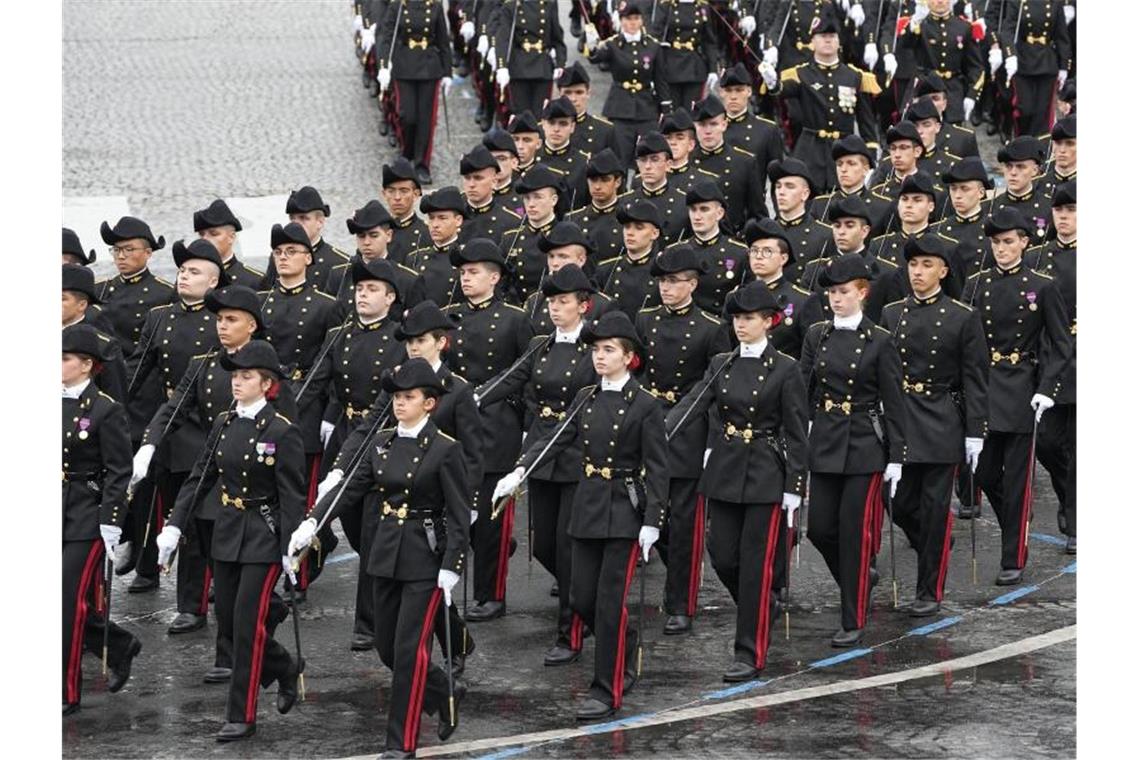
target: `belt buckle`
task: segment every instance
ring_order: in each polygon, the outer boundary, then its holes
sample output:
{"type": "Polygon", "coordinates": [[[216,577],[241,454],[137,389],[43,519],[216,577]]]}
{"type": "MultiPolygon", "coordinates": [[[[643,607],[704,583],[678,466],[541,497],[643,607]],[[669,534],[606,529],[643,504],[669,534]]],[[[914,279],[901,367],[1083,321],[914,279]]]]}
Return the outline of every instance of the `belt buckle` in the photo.
{"type": "Polygon", "coordinates": [[[728,437],[733,437],[737,434],[737,429],[734,424],[728,423],[725,427],[725,435],[728,437]]]}
{"type": "Polygon", "coordinates": [[[692,51],[695,49],[695,45],[693,41],[681,42],[683,41],[676,41],[672,44],[675,48],[679,48],[686,49],[692,51]]]}
{"type": "Polygon", "coordinates": [[[303,377],[303,369],[297,368],[292,372],[291,379],[295,381],[301,380],[303,377]]]}
{"type": "Polygon", "coordinates": [[[1044,45],[1048,43],[1047,35],[1043,34],[1039,36],[1027,35],[1026,41],[1031,44],[1037,44],[1044,45]]]}
{"type": "Polygon", "coordinates": [[[916,392],[921,393],[925,391],[925,386],[923,382],[913,383],[913,387],[916,392]]]}
{"type": "Polygon", "coordinates": [[[639,81],[622,81],[622,87],[628,91],[634,92],[638,92],[643,88],[643,84],[639,81]]]}
{"type": "Polygon", "coordinates": [[[676,401],[676,394],[672,389],[663,393],[663,396],[668,402],[673,403],[676,401]]]}
{"type": "Polygon", "coordinates": [[[426,50],[428,43],[428,38],[421,38],[420,40],[410,39],[408,41],[408,47],[411,49],[416,49],[417,47],[421,49],[426,50]]]}
{"type": "Polygon", "coordinates": [[[222,503],[226,506],[231,506],[240,511],[244,510],[246,507],[241,497],[230,497],[227,493],[222,493],[222,503]]]}
{"type": "Polygon", "coordinates": [[[532,42],[524,40],[522,44],[523,49],[528,52],[543,52],[543,42],[540,40],[532,42]]]}
{"type": "Polygon", "coordinates": [[[547,418],[555,416],[553,409],[549,406],[543,406],[543,407],[539,415],[544,418],[547,418]]]}
{"type": "Polygon", "coordinates": [[[386,500],[382,505],[382,514],[385,516],[390,515],[393,511],[391,505],[386,500]]]}
{"type": "Polygon", "coordinates": [[[612,471],[610,467],[606,466],[599,469],[598,468],[598,472],[603,479],[608,480],[612,479],[612,471]]]}
{"type": "Polygon", "coordinates": [[[1016,351],[1012,351],[1008,356],[1009,362],[1013,365],[1018,364],[1021,358],[1020,352],[1016,351]]]}
{"type": "Polygon", "coordinates": [[[750,443],[753,439],[754,431],[750,428],[746,428],[740,431],[740,436],[744,439],[746,443],[750,443]]]}
{"type": "Polygon", "coordinates": [[[591,463],[587,463],[585,466],[585,473],[587,477],[591,477],[598,471],[596,467],[591,463]]]}
{"type": "Polygon", "coordinates": [[[395,510],[396,517],[400,520],[405,520],[408,515],[408,508],[402,505],[402,506],[395,510]]]}
{"type": "Polygon", "coordinates": [[[994,350],[991,355],[991,362],[996,364],[998,362],[1002,359],[1002,355],[998,350],[994,350]]]}

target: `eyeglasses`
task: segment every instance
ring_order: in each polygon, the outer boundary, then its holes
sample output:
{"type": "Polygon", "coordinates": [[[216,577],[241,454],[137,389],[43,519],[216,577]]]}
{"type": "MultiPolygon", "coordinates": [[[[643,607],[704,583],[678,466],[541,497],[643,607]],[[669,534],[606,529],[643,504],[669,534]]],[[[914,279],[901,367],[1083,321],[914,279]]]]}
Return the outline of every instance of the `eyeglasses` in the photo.
{"type": "Polygon", "coordinates": [[[295,256],[304,254],[309,252],[307,250],[298,248],[280,248],[273,250],[272,255],[277,258],[291,258],[295,256]]]}
{"type": "Polygon", "coordinates": [[[147,250],[147,248],[142,246],[130,246],[128,247],[112,246],[108,249],[112,257],[117,258],[129,256],[139,251],[147,250]]]}
{"type": "Polygon", "coordinates": [[[749,256],[753,259],[759,259],[761,260],[770,258],[780,252],[778,248],[768,247],[749,247],[749,256]]]}
{"type": "Polygon", "coordinates": [[[681,277],[673,275],[665,275],[658,281],[663,284],[673,285],[688,282],[693,282],[698,279],[695,277],[681,277]]]}

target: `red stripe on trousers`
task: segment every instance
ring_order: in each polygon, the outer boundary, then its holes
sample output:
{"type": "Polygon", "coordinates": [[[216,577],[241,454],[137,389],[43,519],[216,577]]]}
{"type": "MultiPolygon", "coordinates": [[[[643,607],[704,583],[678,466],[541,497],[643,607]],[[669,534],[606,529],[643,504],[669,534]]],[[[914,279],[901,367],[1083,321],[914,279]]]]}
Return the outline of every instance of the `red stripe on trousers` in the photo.
{"type": "MultiPolygon", "coordinates": [[[[441,589],[435,588],[430,596],[422,625],[418,644],[407,713],[405,718],[403,751],[412,753],[416,748],[427,672],[430,665],[430,652],[429,645],[434,629],[434,620],[439,608],[439,601],[441,597],[441,589]]],[[[449,614],[446,609],[443,614],[449,614]]]]}
{"type": "Polygon", "coordinates": [[[626,601],[636,566],[637,554],[640,545],[635,541],[630,552],[621,600],[621,611],[619,624],[616,655],[612,682],[613,686],[613,707],[616,709],[621,707],[624,688],[624,679],[626,636],[626,628],[628,621],[628,611],[626,607],[626,601]]]}
{"type": "Polygon", "coordinates": [[[580,616],[576,613],[572,613],[572,620],[570,632],[570,643],[572,651],[581,651],[583,640],[582,628],[583,630],[583,622],[580,616]]]}
{"type": "Polygon", "coordinates": [[[94,570],[99,564],[104,544],[100,538],[93,541],[82,571],[76,596],[75,614],[69,652],[67,675],[67,683],[68,703],[75,703],[79,701],[79,678],[81,674],[81,661],[87,613],[86,597],[94,570]]]}
{"type": "Polygon", "coordinates": [[[434,134],[438,117],[439,104],[440,100],[440,89],[442,80],[437,80],[436,84],[433,90],[433,103],[431,117],[429,121],[429,130],[427,144],[424,155],[424,167],[430,170],[431,161],[434,144],[434,134]]]}
{"type": "Polygon", "coordinates": [[[496,570],[494,589],[494,596],[496,601],[504,600],[509,561],[509,552],[510,542],[513,532],[515,505],[515,497],[511,496],[504,508],[499,549],[498,564],[496,570]]]}
{"type": "Polygon", "coordinates": [[[945,530],[935,591],[935,601],[942,602],[944,585],[947,574],[954,516],[949,507],[954,491],[954,484],[957,480],[958,469],[956,466],[951,482],[950,492],[947,496],[947,514],[945,530]]]}
{"type": "Polygon", "coordinates": [[[700,494],[697,497],[696,511],[692,541],[692,554],[690,566],[689,588],[686,609],[686,614],[690,617],[694,617],[698,598],[700,571],[703,560],[704,530],[704,515],[705,507],[704,496],[700,494]]]}
{"type": "Polygon", "coordinates": [[[1048,130],[1051,132],[1055,124],[1056,108],[1056,101],[1060,84],[1055,78],[1051,88],[1051,93],[1048,107],[1046,111],[1047,117],[1048,130]]]}
{"type": "Polygon", "coordinates": [[[775,504],[770,517],[766,541],[766,547],[762,572],[756,636],[756,651],[755,668],[763,668],[765,664],[768,645],[768,635],[770,627],[770,620],[769,601],[773,570],[774,556],[777,548],[778,538],[774,534],[778,527],[782,512],[779,504],[775,504]]]}
{"type": "Polygon", "coordinates": [[[873,475],[869,484],[863,508],[862,533],[861,538],[859,574],[856,622],[858,628],[863,628],[866,620],[866,609],[867,605],[866,592],[869,581],[869,567],[871,555],[872,531],[869,522],[874,520],[874,506],[881,506],[881,495],[880,491],[882,472],[873,475]],[[880,503],[875,503],[873,499],[878,499],[880,503]]]}
{"type": "Polygon", "coordinates": [[[1028,467],[1026,472],[1022,505],[1019,518],[1019,539],[1017,561],[1018,559],[1018,569],[1024,568],[1027,558],[1027,533],[1029,521],[1029,515],[1033,498],[1032,480],[1035,463],[1035,440],[1030,447],[1028,467]]]}
{"type": "Polygon", "coordinates": [[[198,607],[198,614],[206,615],[208,611],[209,599],[209,589],[213,578],[211,566],[207,561],[203,578],[202,591],[198,607]]]}
{"type": "Polygon", "coordinates": [[[256,619],[249,680],[247,688],[245,723],[256,723],[257,707],[257,701],[260,688],[260,677],[262,668],[267,631],[265,626],[271,595],[282,568],[278,563],[270,566],[259,597],[258,614],[256,619]]]}
{"type": "Polygon", "coordinates": [[[96,566],[94,584],[95,588],[100,590],[100,593],[96,593],[95,598],[95,610],[97,614],[104,615],[104,599],[101,591],[104,585],[104,562],[101,562],[96,566]]]}

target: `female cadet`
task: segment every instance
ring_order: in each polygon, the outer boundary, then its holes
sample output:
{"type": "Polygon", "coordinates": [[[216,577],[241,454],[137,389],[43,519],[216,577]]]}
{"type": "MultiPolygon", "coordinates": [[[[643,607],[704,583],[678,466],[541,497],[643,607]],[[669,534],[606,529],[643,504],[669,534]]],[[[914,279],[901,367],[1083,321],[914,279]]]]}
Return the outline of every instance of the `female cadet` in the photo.
{"type": "Polygon", "coordinates": [[[704,377],[666,416],[666,432],[670,437],[715,406],[721,429],[709,431],[712,448],[707,450],[699,490],[707,497],[710,515],[709,551],[715,571],[738,606],[733,661],[723,677],[728,683],[754,679],[765,665],[775,601],[772,589],[775,563],[780,562],[781,504],[790,520],[800,505],[806,482],[806,393],[794,359],[776,350],[768,340],[769,331],[778,320],[781,307],[763,282],[755,282],[729,293],[724,310],[740,343],[739,350],[714,357],[704,377]]]}
{"type": "Polygon", "coordinates": [[[812,428],[809,437],[809,468],[812,474],[808,537],[823,556],[841,591],[841,627],[831,639],[834,647],[852,647],[860,641],[866,621],[872,582],[871,562],[878,549],[881,524],[882,480],[889,482],[891,497],[901,477],[901,464],[904,450],[901,360],[888,332],[870,321],[861,310],[869,291],[870,270],[860,255],[852,253],[832,258],[818,278],[827,291],[834,319],[813,324],[805,335],[801,364],[811,403],[812,428]]]}
{"type": "Polygon", "coordinates": [[[304,447],[300,429],[276,411],[274,403],[283,376],[276,350],[266,341],[254,340],[234,354],[223,353],[219,364],[230,372],[234,407],[216,418],[202,455],[180,490],[173,514],[157,539],[160,565],[168,565],[184,527],[204,501],[217,510],[210,550],[214,570],[215,608],[220,635],[233,641],[232,667],[225,723],[215,738],[221,742],[234,741],[254,735],[256,728],[258,686],[278,681],[277,710],[285,715],[296,700],[299,665],[273,637],[269,628],[281,619],[282,603],[273,590],[283,570],[292,575],[287,555],[288,538],[305,514],[304,447]]]}
{"type": "MultiPolygon", "coordinates": [[[[578,265],[567,264],[546,278],[541,288],[555,332],[532,339],[524,361],[476,389],[477,404],[488,405],[522,391],[531,423],[526,436],[533,441],[558,428],[579,389],[597,382],[588,347],[580,337],[595,289],[578,265]]],[[[559,618],[556,644],[545,653],[544,662],[548,667],[567,664],[578,660],[582,639],[581,619],[572,613],[569,601],[571,582],[571,548],[568,530],[571,504],[582,473],[582,453],[580,447],[572,446],[556,457],[550,457],[531,472],[527,484],[534,556],[555,577],[559,594],[559,618]]]]}
{"type": "MultiPolygon", "coordinates": [[[[453,438],[441,432],[430,417],[445,386],[426,359],[416,357],[383,376],[382,389],[392,396],[396,427],[379,431],[357,469],[347,474],[343,489],[333,489],[319,500],[311,516],[296,529],[288,546],[293,553],[309,546],[320,520],[332,520],[341,507],[361,500],[370,489],[379,492],[380,510],[367,562],[373,590],[375,646],[383,662],[393,671],[384,757],[413,757],[418,743],[421,712],[440,712],[439,737],[446,740],[454,730],[458,718],[449,711],[448,679],[443,670],[431,663],[431,634],[442,603],[450,607],[452,590],[459,579],[468,542],[469,511],[462,447],[453,438]]],[[[457,683],[455,698],[459,701],[467,690],[457,683]]]]}
{"type": "Polygon", "coordinates": [[[62,560],[63,594],[63,716],[79,710],[83,651],[100,653],[105,641],[109,671],[108,692],[119,692],[129,679],[132,661],[141,649],[141,641],[107,618],[106,614],[91,614],[90,607],[102,585],[99,580],[104,563],[104,552],[113,553],[126,517],[126,491],[131,472],[130,443],[127,414],[121,404],[100,391],[92,379],[98,372],[104,354],[97,331],[88,325],[76,325],[62,330],[62,442],[62,470],[63,537],[62,560]]]}
{"type": "Polygon", "coordinates": [[[572,544],[570,597],[573,610],[596,635],[595,672],[587,698],[577,709],[578,720],[597,720],[611,716],[621,706],[627,668],[631,687],[637,676],[636,635],[627,641],[625,601],[636,565],[638,543],[646,562],[652,545],[659,539],[668,497],[668,456],[659,402],[629,374],[640,366],[644,351],[633,325],[623,312],[610,312],[582,331],[581,341],[592,345],[593,367],[602,380],[579,391],[565,423],[536,439],[519,459],[519,467],[498,482],[494,499],[507,495],[521,484],[525,469],[572,446],[583,448],[584,466],[574,495],[568,529],[572,544]]]}

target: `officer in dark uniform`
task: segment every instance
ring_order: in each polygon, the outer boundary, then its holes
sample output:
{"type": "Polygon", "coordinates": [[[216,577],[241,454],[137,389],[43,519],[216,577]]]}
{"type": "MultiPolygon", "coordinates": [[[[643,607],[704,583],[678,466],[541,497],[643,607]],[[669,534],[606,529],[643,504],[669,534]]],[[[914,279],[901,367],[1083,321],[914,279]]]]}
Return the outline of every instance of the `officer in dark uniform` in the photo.
{"type": "Polygon", "coordinates": [[[711,17],[706,0],[662,0],[646,25],[650,34],[662,44],[666,79],[673,97],[675,107],[688,109],[707,92],[711,93],[718,71],[723,68],[711,17]]]}
{"type": "Polygon", "coordinates": [[[493,192],[497,203],[521,216],[523,212],[522,201],[514,191],[515,174],[519,163],[519,153],[512,135],[499,127],[494,125],[482,138],[482,144],[489,149],[499,164],[493,187],[493,192]]]}
{"type": "Polygon", "coordinates": [[[807,386],[813,424],[808,443],[812,498],[807,536],[823,556],[841,592],[841,627],[831,639],[832,647],[852,647],[861,640],[870,606],[871,560],[877,552],[882,513],[882,487],[885,480],[893,496],[901,475],[906,447],[900,357],[887,332],[863,313],[862,302],[869,294],[870,271],[861,256],[846,253],[831,260],[820,275],[820,283],[827,288],[833,319],[811,325],[805,335],[800,368],[807,386]]]}
{"type": "Polygon", "coordinates": [[[590,76],[581,61],[576,61],[565,68],[557,83],[560,95],[569,99],[574,106],[576,126],[571,139],[571,147],[592,156],[606,149],[613,149],[615,144],[614,125],[609,119],[588,112],[591,84],[590,76]]]}
{"type": "Polygon", "coordinates": [[[913,57],[919,73],[930,72],[945,80],[947,87],[947,103],[945,122],[959,123],[968,119],[981,94],[984,81],[984,61],[980,47],[974,38],[972,25],[968,20],[952,13],[952,0],[928,0],[929,15],[917,23],[908,23],[900,31],[897,42],[896,55],[908,54],[913,57]]]}
{"type": "Polygon", "coordinates": [[[516,149],[518,161],[513,180],[516,181],[525,175],[536,163],[536,156],[543,138],[542,131],[534,114],[529,109],[518,113],[512,114],[507,125],[507,131],[512,136],[516,149]]]}
{"type": "Polygon", "coordinates": [[[633,189],[619,197],[619,204],[624,206],[639,200],[647,200],[657,207],[661,218],[662,238],[668,243],[675,242],[682,235],[687,219],[685,200],[684,178],[680,176],[670,176],[669,171],[672,153],[669,144],[661,133],[654,130],[640,134],[635,147],[637,174],[633,189]]]}
{"type": "Polygon", "coordinates": [[[1056,187],[1066,182],[1075,182],[1077,172],[1077,132],[1076,115],[1059,118],[1050,133],[1051,158],[1046,165],[1044,175],[1040,181],[1043,185],[1042,192],[1051,197],[1056,187]]]}
{"type": "Polygon", "coordinates": [[[394,106],[398,117],[398,133],[402,156],[412,162],[420,185],[432,185],[430,169],[439,101],[441,80],[444,84],[442,97],[446,97],[450,86],[453,63],[451,44],[443,4],[435,0],[395,0],[389,3],[377,40],[378,76],[382,90],[386,90],[393,79],[396,85],[394,106]]]}
{"type": "Polygon", "coordinates": [[[619,202],[619,194],[626,172],[611,148],[606,148],[590,157],[586,167],[586,175],[590,196],[590,204],[569,213],[566,220],[577,224],[592,240],[599,259],[607,259],[619,255],[624,244],[621,225],[616,218],[619,202]]]}
{"type": "Polygon", "coordinates": [[[696,292],[694,297],[701,308],[713,314],[721,313],[727,293],[739,286],[747,270],[747,247],[739,239],[724,232],[727,205],[718,182],[702,177],[694,182],[685,197],[692,237],[679,244],[691,245],[700,261],[704,262],[696,292]]]}
{"type": "Polygon", "coordinates": [[[499,169],[499,162],[484,145],[479,144],[460,159],[460,171],[466,203],[465,219],[460,231],[460,243],[466,243],[476,238],[486,238],[501,241],[510,231],[517,230],[523,219],[512,209],[504,205],[502,200],[494,194],[494,178],[499,169]]]}
{"type": "Polygon", "coordinates": [[[785,276],[794,281],[800,281],[807,264],[816,259],[830,255],[834,248],[831,230],[828,225],[816,218],[806,206],[813,193],[813,187],[808,168],[802,161],[794,158],[786,158],[779,161],[772,161],[767,168],[767,174],[771,183],[777,221],[783,229],[793,252],[785,276]]]}
{"type": "Polygon", "coordinates": [[[548,234],[560,217],[559,210],[566,192],[564,178],[556,171],[544,165],[540,165],[527,172],[515,185],[516,192],[522,197],[525,210],[525,220],[518,229],[508,234],[505,246],[507,263],[513,272],[518,301],[522,301],[531,293],[538,289],[545,269],[545,257],[538,245],[542,236],[548,234]]]}
{"type": "Polygon", "coordinates": [[[901,360],[905,414],[903,420],[905,447],[902,473],[890,516],[903,531],[917,554],[917,576],[915,598],[908,611],[912,617],[925,617],[939,612],[949,568],[953,521],[950,506],[954,491],[955,471],[962,461],[971,472],[977,465],[987,427],[987,349],[978,312],[947,295],[941,284],[949,274],[951,253],[941,240],[929,235],[907,241],[904,250],[912,295],[885,307],[881,322],[890,333],[901,360]]]}
{"type": "Polygon", "coordinates": [[[998,11],[1004,14],[997,33],[1005,59],[1005,75],[1012,81],[1011,94],[1014,105],[1014,135],[1038,136],[1048,132],[1053,124],[1057,88],[1065,83],[1074,66],[1073,44],[1064,17],[1062,0],[1031,2],[1027,0],[998,0],[998,11]]]}
{"type": "Polygon", "coordinates": [[[85,251],[75,231],[65,227],[62,230],[62,263],[84,266],[89,266],[96,261],[96,250],[85,251]]]}
{"type": "Polygon", "coordinates": [[[990,359],[988,401],[989,433],[977,467],[977,480],[995,510],[1002,532],[1001,570],[996,581],[997,585],[1013,585],[1019,583],[1028,553],[1028,535],[1033,495],[1031,487],[1032,439],[1036,421],[1053,406],[1061,391],[1065,368],[1072,359],[1072,338],[1064,300],[1054,279],[1028,268],[1022,258],[1030,240],[1030,224],[1013,208],[995,209],[984,229],[991,239],[995,266],[971,277],[962,298],[982,315],[990,359]]]}
{"type": "Polygon", "coordinates": [[[946,121],[945,113],[948,106],[946,82],[937,73],[929,72],[918,77],[914,96],[916,100],[928,98],[942,115],[943,120],[942,127],[938,134],[939,149],[963,158],[979,155],[976,134],[972,128],[962,124],[950,123],[946,121]]]}
{"type": "MultiPolygon", "coordinates": [[[[542,288],[555,329],[552,333],[534,338],[527,350],[534,349],[527,361],[476,388],[479,405],[484,408],[522,391],[529,421],[527,437],[533,441],[553,432],[564,419],[579,390],[596,382],[596,374],[590,359],[590,346],[580,339],[588,301],[596,289],[578,266],[567,265],[545,278],[542,288]]],[[[571,568],[569,525],[574,494],[580,480],[583,466],[581,451],[571,448],[533,469],[527,481],[529,517],[534,556],[556,579],[559,591],[558,633],[556,643],[544,656],[544,664],[550,666],[569,664],[579,659],[582,641],[582,621],[570,608],[571,568]]]]}
{"type": "Polygon", "coordinates": [[[242,230],[241,223],[223,200],[219,198],[210,203],[208,207],[194,212],[193,217],[194,231],[202,238],[213,244],[222,260],[225,271],[232,283],[256,290],[266,273],[249,266],[238,259],[233,250],[237,237],[236,233],[242,230]]]}
{"type": "Polygon", "coordinates": [[[992,211],[1007,207],[1016,210],[1032,224],[1031,240],[1034,245],[1045,242],[1051,217],[1049,199],[1045,191],[1046,185],[1040,175],[1041,168],[1044,163],[1044,150],[1038,138],[1027,135],[1015,138],[998,151],[997,155],[1006,183],[1006,191],[993,199],[992,211]]]}
{"type": "Polygon", "coordinates": [[[468,207],[467,202],[456,186],[447,186],[430,193],[422,198],[420,208],[427,218],[430,244],[411,252],[406,259],[407,266],[418,275],[406,300],[406,306],[412,307],[425,300],[431,300],[437,304],[448,305],[458,300],[458,281],[455,270],[450,261],[450,253],[460,246],[459,236],[467,217],[468,207]]]}
{"type": "MultiPolygon", "coordinates": [[[[323,231],[331,211],[316,189],[310,186],[306,186],[291,192],[285,206],[290,222],[299,225],[308,237],[311,261],[306,270],[305,279],[318,290],[331,295],[337,292],[340,281],[334,281],[334,268],[349,261],[348,254],[323,239],[323,231]]],[[[261,290],[272,290],[279,282],[275,259],[271,255],[266,273],[261,284],[261,290]]]]}
{"type": "Polygon", "coordinates": [[[586,206],[589,196],[585,172],[589,154],[573,147],[571,137],[576,128],[575,110],[568,98],[558,97],[547,102],[541,111],[544,140],[535,160],[556,171],[563,177],[569,196],[563,206],[567,211],[586,206]]]}
{"type": "Polygon", "coordinates": [[[615,131],[615,152],[624,165],[632,165],[638,136],[656,127],[659,116],[672,111],[673,97],[667,78],[667,72],[660,42],[644,29],[642,0],[623,0],[618,9],[621,28],[612,37],[599,41],[591,28],[586,29],[587,49],[591,63],[608,66],[613,82],[603,108],[603,115],[613,122],[615,131]]]}
{"type": "Polygon", "coordinates": [[[830,206],[848,197],[856,197],[866,204],[874,235],[883,234],[893,205],[891,198],[879,194],[870,188],[866,180],[874,165],[875,155],[859,135],[849,135],[833,143],[831,152],[838,182],[832,192],[814,196],[809,209],[816,219],[828,220],[830,206]]]}
{"type": "MultiPolygon", "coordinates": [[[[587,273],[594,268],[592,262],[597,258],[589,236],[573,222],[564,221],[556,224],[538,240],[538,248],[545,255],[546,267],[543,283],[550,276],[566,265],[573,264],[587,273]]],[[[522,307],[536,335],[548,335],[556,330],[548,311],[546,298],[540,288],[528,297],[522,307]]],[[[587,321],[593,321],[615,306],[614,302],[606,293],[596,292],[586,301],[586,311],[582,318],[587,321]]],[[[597,286],[597,282],[591,279],[592,284],[597,286]]]]}
{"type": "Polygon", "coordinates": [[[356,306],[356,283],[353,279],[353,273],[358,265],[368,265],[385,259],[389,264],[398,300],[391,306],[392,318],[398,321],[403,310],[401,298],[408,295],[419,273],[401,264],[394,263],[391,256],[396,230],[394,221],[388,211],[378,200],[371,200],[355,212],[353,216],[345,221],[348,231],[356,237],[357,249],[350,261],[338,266],[339,272],[333,275],[340,284],[336,297],[338,306],[338,319],[342,319],[352,313],[356,306]]]}
{"type": "MultiPolygon", "coordinates": [[[[642,309],[636,319],[637,334],[647,350],[642,379],[643,387],[659,400],[666,413],[700,380],[713,357],[730,349],[729,331],[723,322],[698,306],[694,297],[699,277],[708,267],[692,247],[683,243],[669,248],[654,259],[651,271],[657,282],[661,305],[642,309]]],[[[667,616],[664,628],[666,636],[689,632],[696,612],[704,550],[705,518],[705,498],[696,491],[701,471],[700,461],[706,445],[707,419],[703,416],[669,440],[668,518],[657,548],[667,568],[664,605],[667,616]]]]}
{"type": "Polygon", "coordinates": [[[803,335],[808,326],[804,321],[803,308],[812,293],[784,277],[784,272],[793,259],[791,246],[783,228],[775,221],[768,219],[751,220],[746,224],[743,236],[748,249],[748,271],[746,281],[758,280],[764,283],[772,293],[780,310],[781,318],[769,331],[768,338],[777,350],[798,359],[800,355],[803,335]]]}
{"type": "Polygon", "coordinates": [[[950,272],[945,283],[955,285],[960,293],[966,278],[993,264],[989,237],[984,234],[984,223],[992,205],[986,192],[993,189],[993,184],[980,157],[970,157],[955,162],[947,172],[943,173],[941,179],[948,192],[951,208],[937,226],[940,235],[960,242],[956,250],[947,249],[950,272]]]}
{"type": "Polygon", "coordinates": [[[296,701],[299,664],[273,636],[271,618],[281,617],[282,602],[273,589],[283,570],[292,575],[288,550],[289,536],[304,517],[306,506],[303,439],[300,430],[276,409],[274,401],[285,378],[272,345],[258,339],[234,354],[222,353],[219,365],[230,373],[235,408],[215,417],[204,451],[180,490],[174,511],[158,539],[160,564],[167,564],[179,542],[182,530],[202,507],[217,514],[210,550],[213,561],[219,636],[233,640],[233,672],[227,697],[226,722],[216,736],[221,743],[252,737],[256,729],[258,686],[278,682],[277,710],[285,715],[296,701]]]}
{"type": "Polygon", "coordinates": [[[426,244],[429,237],[426,223],[416,212],[423,192],[414,167],[406,158],[399,157],[382,167],[382,194],[393,220],[392,240],[389,246],[389,259],[396,264],[405,264],[408,254],[426,244]]]}
{"type": "Polygon", "coordinates": [[[650,273],[650,265],[657,251],[661,249],[660,236],[662,223],[659,210],[649,200],[639,200],[623,206],[617,211],[617,220],[623,227],[624,250],[621,256],[599,262],[595,277],[601,288],[612,300],[612,308],[623,312],[632,319],[643,308],[656,298],[656,288],[650,273]]]}
{"type": "MultiPolygon", "coordinates": [[[[523,309],[503,301],[497,292],[500,282],[510,274],[499,246],[490,239],[473,239],[452,254],[452,263],[458,269],[463,300],[444,310],[450,317],[458,320],[453,336],[454,342],[445,355],[448,366],[477,388],[510,366],[526,351],[534,332],[523,309]]],[[[520,405],[509,399],[481,408],[483,476],[475,491],[473,508],[479,514],[471,528],[475,559],[472,571],[475,605],[466,612],[467,622],[488,621],[504,615],[508,562],[513,550],[514,503],[508,504],[501,515],[491,520],[493,486],[513,465],[518,455],[523,430],[520,405]]]]}
{"type": "MultiPolygon", "coordinates": [[[[340,492],[327,493],[290,541],[291,553],[309,545],[320,519],[334,517],[342,505],[352,504],[374,490],[381,505],[372,536],[366,571],[371,576],[376,625],[375,646],[383,662],[392,670],[385,757],[413,757],[418,743],[421,712],[440,714],[439,737],[446,740],[452,733],[459,718],[451,719],[447,675],[431,661],[430,632],[439,618],[441,603],[450,605],[451,593],[463,571],[468,542],[469,508],[462,448],[453,438],[440,431],[430,415],[444,389],[441,380],[424,359],[410,359],[384,377],[383,388],[391,397],[396,426],[378,431],[361,462],[340,492]]],[[[454,692],[456,708],[466,692],[465,684],[457,681],[454,692]]]]}
{"type": "Polygon", "coordinates": [[[763,167],[752,152],[726,142],[725,137],[728,121],[723,103],[713,94],[696,104],[693,117],[696,127],[698,146],[691,159],[694,168],[715,177],[721,186],[726,202],[728,229],[734,233],[742,229],[745,219],[768,216],[768,211],[764,199],[763,167]]]}
{"type": "Polygon", "coordinates": [[[498,88],[507,90],[509,111],[516,114],[529,109],[533,114],[542,111],[544,102],[551,97],[553,81],[559,78],[566,63],[566,48],[556,0],[503,0],[497,7],[494,25],[494,47],[497,57],[496,84],[498,88]]]}
{"type": "Polygon", "coordinates": [[[142,648],[140,640],[109,619],[108,610],[102,607],[105,552],[112,553],[121,536],[127,510],[126,491],[131,469],[129,427],[125,408],[91,381],[100,369],[105,344],[90,325],[76,325],[62,330],[63,377],[62,426],[62,573],[63,583],[62,618],[62,712],[64,716],[79,711],[83,652],[99,655],[105,642],[109,673],[107,690],[114,694],[123,688],[130,676],[132,661],[142,648]]]}
{"type": "Polygon", "coordinates": [[[766,118],[755,115],[749,105],[753,82],[746,66],[742,61],[725,71],[720,81],[720,98],[724,104],[727,126],[724,137],[726,143],[746,150],[756,156],[757,165],[765,168],[770,161],[782,158],[786,151],[782,134],[776,123],[766,118]]]}
{"type": "Polygon", "coordinates": [[[777,351],[767,338],[767,330],[779,313],[778,303],[764,284],[756,282],[737,290],[728,297],[724,312],[731,317],[740,349],[714,357],[702,379],[666,414],[666,432],[671,436],[680,435],[686,424],[696,424],[714,404],[723,430],[711,430],[698,491],[704,494],[710,512],[709,553],[716,573],[737,605],[733,662],[723,676],[728,683],[755,679],[766,664],[775,599],[772,593],[774,564],[786,562],[779,546],[784,520],[781,505],[791,517],[798,508],[807,483],[806,398],[802,376],[794,359],[777,351]]]}

